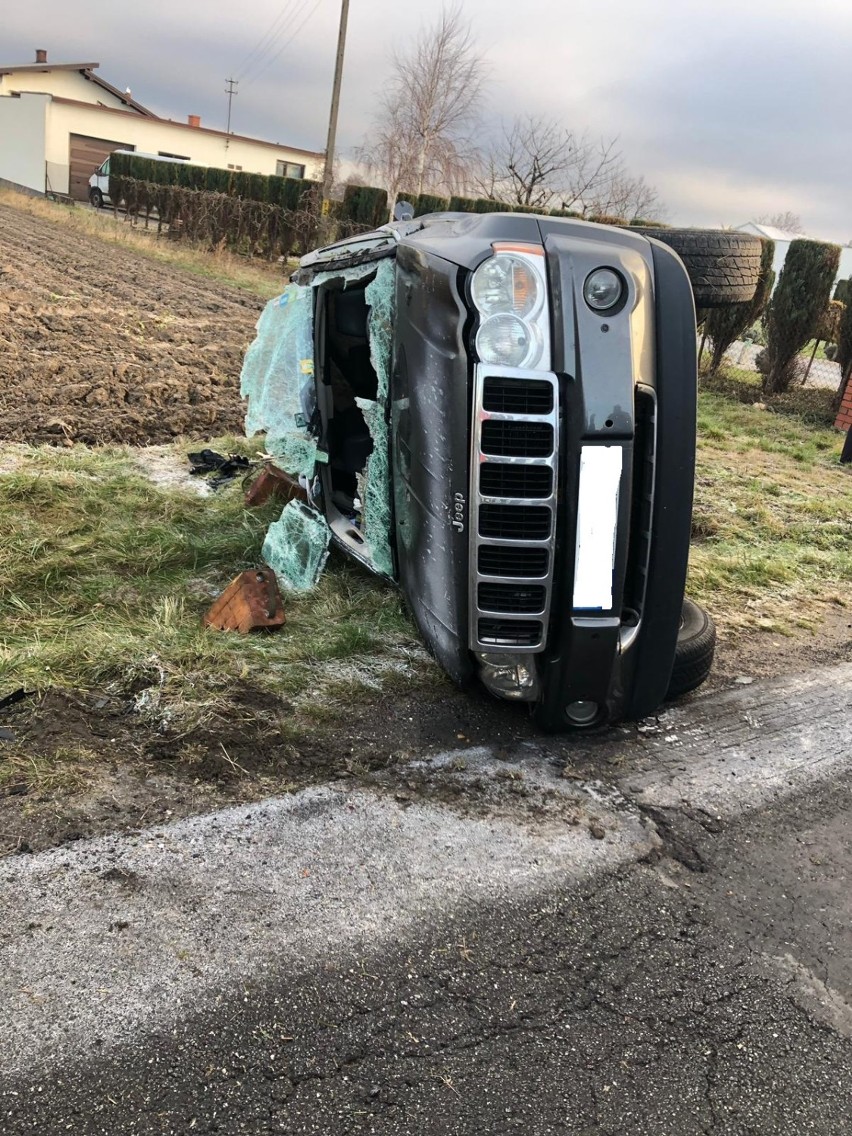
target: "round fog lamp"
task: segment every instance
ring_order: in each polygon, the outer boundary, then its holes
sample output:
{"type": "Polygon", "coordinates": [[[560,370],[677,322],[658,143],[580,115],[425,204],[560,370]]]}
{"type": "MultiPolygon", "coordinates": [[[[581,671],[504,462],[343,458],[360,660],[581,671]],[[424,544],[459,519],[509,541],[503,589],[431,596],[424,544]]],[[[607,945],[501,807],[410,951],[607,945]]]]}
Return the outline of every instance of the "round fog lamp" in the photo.
{"type": "Polygon", "coordinates": [[[622,298],[624,286],[621,276],[613,270],[608,268],[600,268],[589,274],[585,282],[583,292],[586,301],[590,308],[597,312],[607,311],[616,306],[622,298]]]}
{"type": "Polygon", "coordinates": [[[594,721],[598,713],[598,704],[593,701],[576,701],[569,703],[566,707],[566,715],[570,722],[579,726],[589,725],[594,721]]]}

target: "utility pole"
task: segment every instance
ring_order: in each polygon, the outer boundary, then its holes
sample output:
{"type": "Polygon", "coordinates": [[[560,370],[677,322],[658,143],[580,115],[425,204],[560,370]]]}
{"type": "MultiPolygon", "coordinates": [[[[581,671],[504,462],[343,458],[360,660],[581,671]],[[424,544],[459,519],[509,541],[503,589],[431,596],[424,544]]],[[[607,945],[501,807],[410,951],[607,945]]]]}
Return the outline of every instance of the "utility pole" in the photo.
{"type": "Polygon", "coordinates": [[[349,7],[349,0],[342,0],[338,41],[330,112],[322,193],[324,203],[329,199],[333,177],[333,166],[340,95],[349,7]]]}
{"type": "Polygon", "coordinates": [[[236,88],[239,81],[229,77],[226,81],[228,85],[225,92],[228,96],[228,108],[226,134],[230,134],[232,99],[237,93],[236,88]]]}

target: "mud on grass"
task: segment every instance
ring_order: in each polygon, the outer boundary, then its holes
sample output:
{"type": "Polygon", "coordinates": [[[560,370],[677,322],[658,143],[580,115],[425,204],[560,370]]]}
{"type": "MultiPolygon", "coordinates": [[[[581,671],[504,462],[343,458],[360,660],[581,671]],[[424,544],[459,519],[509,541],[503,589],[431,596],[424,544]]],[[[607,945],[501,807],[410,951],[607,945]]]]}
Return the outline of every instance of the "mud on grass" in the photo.
{"type": "Polygon", "coordinates": [[[189,732],[162,725],[157,730],[138,710],[135,696],[113,692],[52,690],[2,716],[3,726],[15,736],[13,741],[0,742],[0,855],[30,852],[103,833],[151,826],[184,816],[291,791],[336,779],[367,782],[381,771],[383,787],[435,792],[435,778],[404,772],[408,762],[442,751],[471,745],[512,746],[536,736],[525,708],[490,700],[482,691],[460,692],[441,677],[428,687],[403,687],[391,693],[361,692],[357,700],[341,703],[319,719],[276,696],[243,683],[234,685],[228,705],[189,732]]]}

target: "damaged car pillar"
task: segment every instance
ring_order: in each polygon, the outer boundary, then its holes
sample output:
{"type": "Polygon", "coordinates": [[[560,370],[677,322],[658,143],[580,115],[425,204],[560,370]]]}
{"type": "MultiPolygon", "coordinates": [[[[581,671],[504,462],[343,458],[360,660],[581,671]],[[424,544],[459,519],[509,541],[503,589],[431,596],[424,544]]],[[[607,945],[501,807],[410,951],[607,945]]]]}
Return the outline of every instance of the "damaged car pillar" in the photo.
{"type": "Polygon", "coordinates": [[[307,255],[283,296],[268,305],[244,364],[242,390],[248,399],[247,432],[266,431],[266,447],[276,465],[300,479],[309,501],[285,506],[287,539],[264,553],[285,587],[311,587],[331,541],[368,568],[398,583],[426,644],[457,683],[479,680],[497,697],[526,702],[544,730],[580,729],[647,715],[665,700],[698,686],[710,670],[715,632],[707,614],[684,598],[694,481],[697,376],[694,293],[702,307],[742,300],[753,292],[759,265],[760,241],[738,235],[674,229],[651,233],[528,214],[437,214],[397,223],[307,255]]]}

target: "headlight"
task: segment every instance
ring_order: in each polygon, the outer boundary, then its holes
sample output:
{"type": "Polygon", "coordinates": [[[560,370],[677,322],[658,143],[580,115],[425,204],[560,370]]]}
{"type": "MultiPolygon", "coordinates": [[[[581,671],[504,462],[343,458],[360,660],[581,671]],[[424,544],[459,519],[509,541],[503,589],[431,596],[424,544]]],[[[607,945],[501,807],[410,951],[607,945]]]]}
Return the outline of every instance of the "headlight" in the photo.
{"type": "Polygon", "coordinates": [[[550,369],[550,316],[543,246],[532,243],[497,243],[493,245],[493,255],[479,265],[470,278],[470,298],[482,320],[475,337],[475,351],[482,363],[513,368],[550,369]]]}
{"type": "Polygon", "coordinates": [[[471,289],[474,303],[483,314],[511,313],[523,318],[537,310],[541,302],[543,290],[537,272],[518,255],[498,254],[483,262],[473,274],[471,289]]]}
{"type": "Polygon", "coordinates": [[[481,360],[485,363],[510,367],[533,367],[541,357],[542,344],[534,326],[530,325],[515,315],[499,314],[490,317],[483,322],[476,336],[476,350],[481,360]]]}
{"type": "Polygon", "coordinates": [[[590,273],[585,282],[583,292],[586,302],[594,311],[602,313],[611,310],[621,301],[624,290],[624,284],[622,278],[615,270],[607,268],[599,268],[590,273]]]}

